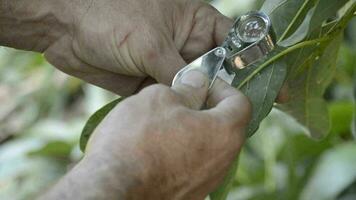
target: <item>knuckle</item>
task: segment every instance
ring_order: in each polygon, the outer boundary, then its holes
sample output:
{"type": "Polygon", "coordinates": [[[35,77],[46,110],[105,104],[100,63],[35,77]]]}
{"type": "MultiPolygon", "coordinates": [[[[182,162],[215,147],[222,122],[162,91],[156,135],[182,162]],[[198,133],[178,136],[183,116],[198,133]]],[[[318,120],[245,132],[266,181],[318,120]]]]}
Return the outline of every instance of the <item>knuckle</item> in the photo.
{"type": "Polygon", "coordinates": [[[170,102],[175,99],[176,99],[176,96],[169,87],[162,84],[157,84],[150,86],[143,89],[140,93],[143,95],[148,97],[147,101],[152,101],[159,102],[166,101],[170,102]]]}
{"type": "Polygon", "coordinates": [[[203,2],[199,2],[198,4],[197,2],[197,8],[195,12],[195,19],[200,19],[210,21],[214,20],[216,14],[219,13],[214,7],[207,3],[203,2]]]}
{"type": "Polygon", "coordinates": [[[236,93],[231,95],[225,99],[225,108],[219,111],[220,115],[217,116],[219,123],[223,126],[228,127],[231,129],[240,129],[246,127],[250,121],[252,114],[251,115],[252,108],[251,104],[248,98],[240,92],[236,90],[236,93]]]}
{"type": "Polygon", "coordinates": [[[157,96],[159,94],[167,92],[166,90],[168,90],[168,87],[161,84],[155,84],[153,85],[145,88],[139,93],[142,93],[146,95],[153,96],[157,96]]]}

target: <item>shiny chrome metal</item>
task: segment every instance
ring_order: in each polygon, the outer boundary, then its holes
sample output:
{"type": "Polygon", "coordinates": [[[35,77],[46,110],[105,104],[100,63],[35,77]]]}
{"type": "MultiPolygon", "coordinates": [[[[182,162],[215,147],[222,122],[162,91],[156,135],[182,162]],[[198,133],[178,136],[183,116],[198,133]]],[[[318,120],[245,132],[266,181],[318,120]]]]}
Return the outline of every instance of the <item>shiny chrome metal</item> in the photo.
{"type": "Polygon", "coordinates": [[[222,68],[218,71],[217,77],[222,80],[229,84],[230,85],[232,85],[233,81],[235,77],[235,73],[228,73],[224,67],[222,68]]]}
{"type": "Polygon", "coordinates": [[[217,76],[231,85],[235,77],[236,73],[261,59],[270,53],[275,47],[275,36],[270,19],[266,14],[256,11],[252,11],[240,17],[236,20],[227,37],[221,47],[218,47],[200,57],[179,71],[173,81],[173,85],[177,83],[183,75],[185,73],[191,70],[199,70],[206,74],[209,77],[210,87],[213,83],[217,76]]]}
{"type": "Polygon", "coordinates": [[[228,62],[230,62],[229,65],[230,65],[237,69],[242,69],[250,65],[259,60],[270,53],[275,47],[274,43],[269,35],[268,35],[263,38],[257,42],[252,44],[244,49],[234,54],[227,57],[228,62]]]}
{"type": "Polygon", "coordinates": [[[221,69],[226,58],[226,51],[223,47],[218,47],[200,57],[185,67],[177,73],[173,81],[172,85],[173,85],[180,81],[181,77],[186,73],[189,71],[194,70],[200,71],[206,75],[209,79],[209,87],[212,85],[216,78],[219,70],[221,69]]]}
{"type": "Polygon", "coordinates": [[[224,42],[223,46],[227,51],[227,62],[226,67],[228,71],[234,71],[245,68],[250,65],[262,58],[271,52],[275,47],[275,38],[274,33],[271,22],[268,16],[262,12],[252,11],[238,18],[235,22],[232,29],[230,31],[228,36],[224,42]]]}

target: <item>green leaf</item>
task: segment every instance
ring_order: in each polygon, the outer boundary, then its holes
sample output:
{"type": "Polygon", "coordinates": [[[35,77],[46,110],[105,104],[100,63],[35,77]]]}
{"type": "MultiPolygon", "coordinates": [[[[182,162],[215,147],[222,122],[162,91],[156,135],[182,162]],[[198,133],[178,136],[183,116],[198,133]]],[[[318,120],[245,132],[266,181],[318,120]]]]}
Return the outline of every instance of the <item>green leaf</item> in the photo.
{"type": "Polygon", "coordinates": [[[354,92],[353,97],[354,97],[353,102],[354,100],[353,104],[354,102],[353,117],[352,123],[351,125],[353,137],[356,138],[356,105],[355,107],[356,103],[355,105],[356,99],[356,73],[354,76],[354,86],[353,90],[354,88],[353,94],[354,92]]]}
{"type": "MultiPolygon", "coordinates": [[[[343,34],[343,31],[351,17],[355,9],[355,5],[351,3],[347,10],[335,21],[319,27],[319,29],[313,29],[309,34],[308,38],[330,38],[317,44],[299,49],[286,57],[286,61],[289,67],[289,74],[287,79],[289,88],[290,97],[291,101],[284,105],[280,106],[280,108],[295,117],[303,125],[310,130],[308,134],[315,138],[323,138],[330,130],[328,115],[327,106],[323,99],[323,95],[325,90],[331,81],[336,67],[336,61],[337,55],[343,34]]],[[[325,19],[320,17],[316,17],[320,19],[325,19]]]]}
{"type": "Polygon", "coordinates": [[[291,46],[301,41],[305,38],[308,33],[308,31],[310,24],[312,18],[315,13],[315,8],[317,7],[312,7],[308,12],[304,20],[297,30],[297,31],[293,33],[290,37],[284,40],[281,40],[277,43],[280,45],[286,47],[291,46]]]}
{"type": "Polygon", "coordinates": [[[317,167],[315,168],[314,173],[310,178],[303,191],[301,197],[302,200],[312,200],[316,199],[321,200],[334,199],[345,189],[355,181],[356,177],[356,157],[351,155],[356,155],[356,143],[347,143],[330,150],[323,155],[318,163],[317,167]]]}
{"type": "Polygon", "coordinates": [[[303,60],[304,64],[297,66],[303,69],[303,73],[297,72],[298,76],[289,79],[288,82],[290,97],[291,101],[286,104],[280,106],[280,108],[295,117],[298,121],[309,129],[309,135],[315,138],[322,138],[328,133],[330,128],[329,122],[329,118],[326,101],[322,98],[326,88],[332,79],[335,70],[337,54],[342,37],[340,34],[336,39],[334,39],[324,50],[322,46],[318,49],[314,49],[314,53],[311,53],[310,56],[303,60]],[[318,51],[325,51],[319,58],[318,51]]]}
{"type": "MultiPolygon", "coordinates": [[[[310,129],[310,135],[316,138],[321,138],[327,134],[329,130],[329,122],[327,108],[326,104],[322,97],[327,85],[330,83],[335,67],[336,58],[342,36],[342,32],[350,18],[350,12],[346,12],[338,21],[330,26],[324,26],[325,20],[335,15],[339,8],[340,8],[348,2],[346,1],[329,0],[325,1],[315,1],[315,8],[309,8],[313,5],[308,0],[298,3],[286,0],[283,1],[275,0],[266,1],[262,9],[265,12],[269,13],[277,33],[277,38],[282,39],[298,24],[303,27],[295,30],[305,29],[306,33],[297,33],[302,35],[293,40],[295,42],[289,42],[290,47],[284,49],[279,47],[274,54],[270,55],[263,62],[240,71],[235,78],[233,85],[242,90],[250,99],[253,109],[252,120],[248,127],[247,135],[251,136],[256,131],[260,123],[267,115],[273,106],[273,103],[284,81],[288,71],[288,82],[290,87],[291,102],[281,107],[310,129]],[[299,43],[295,43],[304,39],[306,40],[299,43]],[[273,80],[271,83],[267,80],[273,80]],[[303,24],[308,21],[307,25],[303,24]]],[[[235,170],[237,160],[231,169],[229,174],[225,179],[223,184],[210,196],[212,200],[225,200],[229,190],[230,190],[235,173],[230,173],[235,170]]],[[[354,11],[353,4],[349,10],[354,11]]]]}
{"type": "Polygon", "coordinates": [[[120,102],[125,98],[121,97],[119,99],[115,100],[104,106],[93,114],[89,119],[85,125],[81,134],[80,141],[80,148],[84,153],[85,151],[85,149],[90,137],[100,123],[113,108],[120,102]]]}
{"type": "Polygon", "coordinates": [[[350,124],[352,124],[353,114],[354,109],[355,111],[355,105],[351,102],[333,102],[328,104],[328,108],[331,118],[331,125],[332,123],[331,129],[331,133],[333,134],[342,135],[343,138],[350,138],[351,134],[350,129],[350,124]]]}
{"type": "Polygon", "coordinates": [[[50,142],[41,148],[37,150],[32,151],[27,154],[30,156],[41,156],[45,157],[64,158],[69,158],[69,156],[72,150],[73,145],[63,141],[53,141],[51,142],[50,142]]]}
{"type": "MultiPolygon", "coordinates": [[[[259,71],[257,70],[261,65],[261,63],[256,64],[245,69],[240,71],[236,76],[234,81],[232,85],[239,88],[245,95],[249,98],[252,105],[252,119],[248,127],[247,136],[251,136],[258,128],[260,123],[270,112],[287,75],[287,67],[285,63],[281,60],[274,62],[259,71]],[[248,79],[249,75],[255,74],[253,78],[248,79]]],[[[278,51],[276,49],[275,55],[278,51]]]]}
{"type": "Polygon", "coordinates": [[[326,21],[326,20],[335,18],[338,10],[346,4],[350,0],[326,0],[320,1],[312,8],[308,12],[304,20],[297,30],[288,38],[279,43],[282,46],[290,46],[297,43],[301,41],[309,35],[308,39],[312,39],[323,35],[316,34],[312,37],[310,37],[311,34],[317,32],[319,33],[322,28],[322,26],[326,21]]]}
{"type": "Polygon", "coordinates": [[[248,127],[247,133],[249,137],[250,136],[257,131],[260,123],[270,112],[281,88],[285,80],[287,73],[287,67],[285,63],[281,60],[280,60],[273,63],[267,67],[258,74],[251,80],[249,81],[242,87],[239,89],[250,99],[252,106],[252,119],[248,127]]]}
{"type": "MultiPolygon", "coordinates": [[[[258,128],[261,121],[268,115],[272,108],[275,100],[278,95],[278,93],[282,86],[284,81],[287,74],[287,67],[283,61],[277,61],[266,67],[255,75],[253,79],[247,80],[247,79],[253,72],[257,72],[259,68],[261,63],[252,66],[243,70],[236,76],[234,81],[232,85],[238,88],[241,84],[241,90],[250,100],[253,109],[252,114],[252,119],[248,127],[247,131],[247,135],[250,136],[257,131],[258,128]]],[[[236,160],[231,167],[227,176],[222,185],[213,193],[210,196],[212,200],[221,200],[226,199],[231,187],[237,170],[238,160],[236,160]]]]}
{"type": "Polygon", "coordinates": [[[273,26],[277,36],[278,41],[285,39],[289,35],[295,31],[297,27],[301,24],[304,19],[307,12],[309,10],[315,5],[316,0],[306,0],[302,1],[302,0],[298,1],[292,0],[266,0],[260,10],[264,12],[269,15],[273,23],[273,26]]]}

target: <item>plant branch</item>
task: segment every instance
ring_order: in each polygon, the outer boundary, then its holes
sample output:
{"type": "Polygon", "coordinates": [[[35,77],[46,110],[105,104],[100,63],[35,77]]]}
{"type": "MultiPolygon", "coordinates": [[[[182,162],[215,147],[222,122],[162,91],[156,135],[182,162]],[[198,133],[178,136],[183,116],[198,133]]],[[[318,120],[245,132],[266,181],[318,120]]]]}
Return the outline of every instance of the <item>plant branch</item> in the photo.
{"type": "Polygon", "coordinates": [[[325,37],[313,40],[305,41],[297,44],[291,47],[290,47],[276,55],[272,57],[261,65],[246,78],[245,80],[241,82],[237,88],[239,89],[243,86],[249,81],[257,74],[266,67],[270,65],[272,63],[289,53],[301,48],[308,46],[314,45],[319,43],[327,41],[331,39],[329,36],[325,36],[325,37]]]}

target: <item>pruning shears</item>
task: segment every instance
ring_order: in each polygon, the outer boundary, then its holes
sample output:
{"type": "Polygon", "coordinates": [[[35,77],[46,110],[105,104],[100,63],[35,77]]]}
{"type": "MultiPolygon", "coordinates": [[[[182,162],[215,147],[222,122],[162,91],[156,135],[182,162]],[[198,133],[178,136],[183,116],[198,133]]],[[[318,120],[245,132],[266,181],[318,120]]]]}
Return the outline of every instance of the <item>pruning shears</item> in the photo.
{"type": "Polygon", "coordinates": [[[217,47],[205,54],[186,66],[177,73],[173,81],[172,85],[178,82],[185,73],[192,70],[197,70],[206,74],[209,79],[209,87],[211,87],[216,79],[218,77],[231,85],[237,73],[241,70],[253,64],[269,54],[275,47],[275,36],[270,18],[264,13],[257,11],[251,11],[237,18],[229,32],[227,37],[221,46],[217,47]]]}

